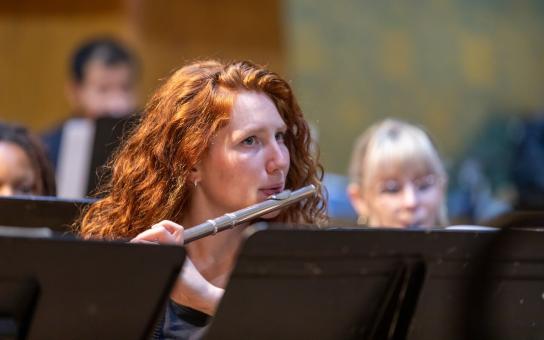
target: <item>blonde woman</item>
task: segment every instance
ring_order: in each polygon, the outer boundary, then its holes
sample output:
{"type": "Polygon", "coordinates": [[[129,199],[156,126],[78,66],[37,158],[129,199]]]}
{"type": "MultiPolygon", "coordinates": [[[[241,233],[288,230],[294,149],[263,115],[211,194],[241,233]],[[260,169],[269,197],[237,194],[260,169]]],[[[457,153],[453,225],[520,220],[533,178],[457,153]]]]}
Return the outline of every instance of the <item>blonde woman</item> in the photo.
{"type": "Polygon", "coordinates": [[[374,125],[364,132],[357,140],[354,147],[349,171],[350,175],[350,183],[347,189],[350,200],[359,217],[359,223],[371,227],[408,228],[425,228],[447,225],[447,217],[445,203],[445,195],[447,176],[437,151],[428,134],[418,127],[396,119],[387,119],[374,125]]]}

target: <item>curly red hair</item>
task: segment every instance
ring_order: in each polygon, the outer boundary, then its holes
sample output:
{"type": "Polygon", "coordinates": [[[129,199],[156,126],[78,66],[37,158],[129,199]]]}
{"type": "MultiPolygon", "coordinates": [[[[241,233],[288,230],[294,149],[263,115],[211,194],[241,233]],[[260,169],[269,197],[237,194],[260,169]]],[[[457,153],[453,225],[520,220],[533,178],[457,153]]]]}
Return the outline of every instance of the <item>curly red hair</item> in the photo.
{"type": "MultiPolygon", "coordinates": [[[[290,168],[286,181],[286,187],[294,189],[314,183],[321,190],[322,166],[310,152],[311,140],[309,127],[288,83],[275,73],[246,61],[224,64],[217,61],[204,61],[191,64],[176,71],[154,94],[148,104],[139,123],[117,153],[110,164],[112,176],[100,191],[104,197],[89,208],[82,217],[79,232],[84,238],[132,238],[159,221],[166,219],[180,222],[191,196],[190,171],[203,157],[212,138],[217,131],[228,123],[236,95],[240,91],[256,91],[268,95],[274,103],[287,126],[286,142],[291,158],[290,168]]],[[[273,221],[292,223],[320,223],[325,220],[326,205],[320,190],[319,195],[283,210],[273,221]]]]}

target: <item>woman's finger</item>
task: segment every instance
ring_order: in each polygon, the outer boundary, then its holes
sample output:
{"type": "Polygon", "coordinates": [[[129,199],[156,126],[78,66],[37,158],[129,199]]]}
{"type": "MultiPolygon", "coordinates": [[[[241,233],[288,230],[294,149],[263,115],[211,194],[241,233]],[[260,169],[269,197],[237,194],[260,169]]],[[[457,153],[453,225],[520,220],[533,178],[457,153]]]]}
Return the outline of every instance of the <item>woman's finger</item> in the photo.
{"type": "Polygon", "coordinates": [[[173,244],[180,245],[180,243],[176,236],[177,235],[172,235],[169,231],[164,228],[153,228],[144,231],[136,236],[133,240],[143,240],[163,244],[173,244]]]}
{"type": "Polygon", "coordinates": [[[153,228],[161,226],[163,227],[172,233],[176,232],[177,231],[183,231],[184,227],[172,221],[168,220],[164,220],[158,223],[151,227],[153,228]]]}
{"type": "Polygon", "coordinates": [[[184,227],[172,221],[168,220],[164,220],[152,226],[151,228],[156,229],[164,228],[174,236],[176,240],[179,244],[183,244],[184,243],[184,239],[183,235],[184,227]]]}

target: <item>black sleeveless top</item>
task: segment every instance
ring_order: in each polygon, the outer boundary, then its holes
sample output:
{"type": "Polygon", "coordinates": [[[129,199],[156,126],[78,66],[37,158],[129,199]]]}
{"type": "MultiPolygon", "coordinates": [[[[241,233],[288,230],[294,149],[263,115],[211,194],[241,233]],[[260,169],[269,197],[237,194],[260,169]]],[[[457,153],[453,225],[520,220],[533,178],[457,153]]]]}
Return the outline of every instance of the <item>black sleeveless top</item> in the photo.
{"type": "Polygon", "coordinates": [[[209,315],[191,308],[181,305],[180,305],[169,299],[162,319],[157,325],[153,333],[152,339],[201,339],[206,330],[206,326],[211,319],[209,315]]]}

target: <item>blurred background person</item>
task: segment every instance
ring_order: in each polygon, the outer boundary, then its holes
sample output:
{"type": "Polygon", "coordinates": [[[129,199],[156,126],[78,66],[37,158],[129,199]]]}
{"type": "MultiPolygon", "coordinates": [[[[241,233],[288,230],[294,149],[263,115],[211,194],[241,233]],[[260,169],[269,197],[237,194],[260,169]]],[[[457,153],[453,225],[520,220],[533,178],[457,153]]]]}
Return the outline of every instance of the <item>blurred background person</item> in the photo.
{"type": "Polygon", "coordinates": [[[447,176],[436,149],[428,135],[421,129],[413,125],[394,119],[387,119],[370,127],[357,140],[353,150],[349,172],[351,181],[347,190],[352,204],[358,215],[359,224],[374,227],[411,228],[426,228],[447,225],[445,194],[447,176]]]}
{"type": "Polygon", "coordinates": [[[22,126],[0,123],[0,196],[25,195],[39,195],[52,196],[56,195],[55,181],[52,169],[41,144],[38,138],[32,135],[22,126]]]}
{"type": "Polygon", "coordinates": [[[86,42],[75,51],[71,61],[70,72],[71,78],[66,87],[66,93],[71,105],[72,117],[48,133],[44,137],[50,160],[54,164],[58,183],[58,193],[61,198],[82,198],[93,191],[103,174],[100,170],[116,147],[124,131],[125,124],[135,112],[137,104],[136,81],[138,77],[138,65],[134,55],[118,41],[111,38],[99,38],[86,42]]]}
{"type": "Polygon", "coordinates": [[[461,221],[474,221],[478,223],[486,224],[502,216],[507,216],[514,211],[542,210],[544,206],[544,115],[540,112],[529,112],[521,114],[511,115],[500,114],[491,116],[483,125],[479,134],[467,148],[457,166],[457,175],[451,185],[449,197],[449,209],[451,217],[461,221]]]}
{"type": "MultiPolygon", "coordinates": [[[[112,38],[98,38],[84,43],[74,52],[70,65],[70,78],[66,86],[66,94],[70,104],[73,117],[95,119],[106,117],[125,117],[135,112],[137,103],[136,82],[138,75],[138,69],[137,62],[132,52],[120,43],[112,38]]],[[[51,162],[56,166],[58,161],[60,147],[66,121],[44,135],[44,139],[51,162]]]]}
{"type": "Polygon", "coordinates": [[[121,117],[132,114],[136,108],[136,88],[135,83],[138,76],[138,69],[135,57],[122,43],[111,38],[99,38],[85,43],[75,51],[71,64],[71,78],[67,88],[67,96],[76,115],[92,118],[98,118],[106,116],[121,117]]]}

